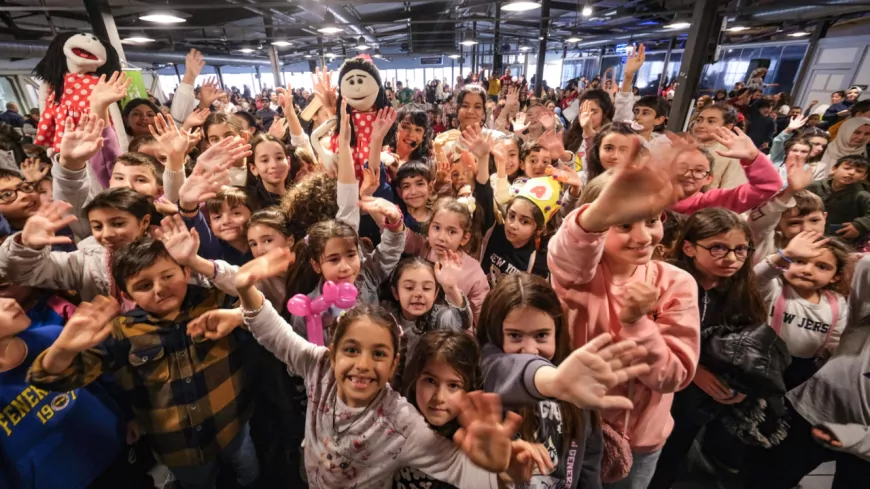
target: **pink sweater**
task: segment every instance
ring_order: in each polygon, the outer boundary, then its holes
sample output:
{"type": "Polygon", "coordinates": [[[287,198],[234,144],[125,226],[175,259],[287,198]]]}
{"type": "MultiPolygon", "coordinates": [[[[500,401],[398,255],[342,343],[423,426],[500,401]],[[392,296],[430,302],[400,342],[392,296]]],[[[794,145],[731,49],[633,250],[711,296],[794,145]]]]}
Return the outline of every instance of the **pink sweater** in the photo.
{"type": "Polygon", "coordinates": [[[746,212],[772,198],[782,187],[782,182],[777,170],[766,155],[759,151],[757,157],[751,162],[744,161],[740,162],[746,174],[748,182],[734,188],[722,189],[711,189],[706,192],[698,192],[672,205],[670,210],[689,215],[704,208],[715,207],[722,207],[738,213],[746,212]]]}
{"type": "MultiPolygon", "coordinates": [[[[548,261],[553,286],[566,310],[566,323],[570,329],[573,347],[577,348],[598,335],[608,332],[618,339],[632,339],[649,351],[650,373],[634,381],[632,400],[635,406],[629,416],[627,432],[625,411],[604,411],[602,416],[619,431],[627,433],[632,449],[641,452],[652,452],[662,447],[674,426],[670,413],[674,392],[684,388],[693,380],[700,353],[700,323],[696,282],[688,273],[663,262],[653,261],[639,267],[631,278],[623,283],[615,283],[607,266],[602,263],[606,233],[587,233],[578,223],[578,216],[587,209],[588,205],[571,212],[549,243],[548,261]],[[654,317],[645,316],[633,325],[623,327],[619,319],[627,283],[645,280],[658,288],[659,297],[654,317]]],[[[607,394],[628,396],[628,384],[622,384],[610,390],[607,394]]]]}
{"type": "MultiPolygon", "coordinates": [[[[476,326],[478,321],[483,302],[490,290],[490,286],[478,260],[466,253],[462,252],[462,268],[458,283],[458,287],[468,299],[473,313],[473,321],[476,326]]],[[[405,254],[420,256],[434,263],[437,259],[436,254],[428,245],[428,239],[421,234],[412,231],[405,227],[405,254]]]]}

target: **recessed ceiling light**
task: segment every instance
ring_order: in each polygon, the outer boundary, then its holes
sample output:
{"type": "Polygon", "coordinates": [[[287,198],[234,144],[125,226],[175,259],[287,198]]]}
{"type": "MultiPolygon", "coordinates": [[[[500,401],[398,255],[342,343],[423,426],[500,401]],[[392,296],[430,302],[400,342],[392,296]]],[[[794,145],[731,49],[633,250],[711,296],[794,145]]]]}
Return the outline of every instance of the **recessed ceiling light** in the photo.
{"type": "Polygon", "coordinates": [[[576,43],[582,41],[582,39],[576,36],[573,36],[566,39],[566,42],[571,43],[576,43]]]}
{"type": "Polygon", "coordinates": [[[692,25],[688,22],[674,22],[670,24],[665,26],[666,28],[675,30],[678,29],[685,29],[691,26],[692,25]]]}
{"type": "Polygon", "coordinates": [[[342,31],[342,29],[341,28],[329,26],[330,27],[325,27],[318,29],[318,33],[319,32],[326,34],[335,34],[342,31]]]}
{"type": "Polygon", "coordinates": [[[286,47],[292,45],[292,43],[288,41],[282,40],[278,40],[280,41],[275,41],[271,43],[272,45],[280,47],[286,47]]]}
{"type": "Polygon", "coordinates": [[[154,39],[142,36],[131,36],[126,38],[121,42],[136,44],[154,42],[154,39]]]}
{"type": "Polygon", "coordinates": [[[788,36],[793,37],[802,37],[810,35],[810,32],[800,31],[799,32],[795,32],[788,34],[788,36]]]}
{"type": "Polygon", "coordinates": [[[327,57],[331,59],[332,59],[336,57],[336,54],[331,52],[330,52],[326,54],[326,58],[327,57]]]}
{"type": "Polygon", "coordinates": [[[181,23],[186,22],[186,19],[173,14],[167,13],[154,13],[145,15],[139,17],[140,20],[157,23],[166,24],[181,23]]]}
{"type": "Polygon", "coordinates": [[[540,3],[528,1],[514,1],[506,4],[502,6],[502,11],[517,12],[528,11],[541,8],[540,3]]]}
{"type": "Polygon", "coordinates": [[[313,57],[312,56],[311,54],[305,54],[304,57],[309,59],[313,57]]]}
{"type": "Polygon", "coordinates": [[[364,37],[360,36],[357,45],[354,47],[358,50],[366,50],[370,49],[370,46],[366,44],[364,37]]]}
{"type": "Polygon", "coordinates": [[[471,39],[467,39],[460,42],[461,45],[468,46],[472,46],[478,44],[478,41],[471,39]]]}
{"type": "Polygon", "coordinates": [[[728,32],[739,32],[744,31],[749,29],[749,27],[747,26],[738,26],[740,25],[736,26],[730,27],[726,29],[728,32]]]}
{"type": "Polygon", "coordinates": [[[255,49],[251,48],[242,48],[238,50],[240,51],[239,52],[246,54],[249,54],[255,52],[255,49]]]}
{"type": "Polygon", "coordinates": [[[522,51],[527,51],[531,49],[529,46],[521,46],[519,49],[522,51]]]}
{"type": "Polygon", "coordinates": [[[582,15],[586,17],[591,16],[593,12],[592,8],[590,6],[586,5],[582,10],[582,15]]]}
{"type": "Polygon", "coordinates": [[[461,57],[461,55],[459,54],[450,54],[448,57],[452,59],[457,59],[461,57]]]}

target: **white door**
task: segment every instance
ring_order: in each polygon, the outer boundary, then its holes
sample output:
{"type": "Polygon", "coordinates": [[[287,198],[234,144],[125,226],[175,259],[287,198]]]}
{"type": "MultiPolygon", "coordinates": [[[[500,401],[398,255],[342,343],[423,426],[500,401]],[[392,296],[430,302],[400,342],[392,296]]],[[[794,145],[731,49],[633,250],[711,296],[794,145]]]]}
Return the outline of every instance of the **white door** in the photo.
{"type": "Polygon", "coordinates": [[[809,82],[804,90],[804,94],[801,100],[802,107],[806,107],[812,100],[818,100],[820,106],[830,104],[830,94],[838,90],[844,90],[848,88],[847,76],[849,75],[849,70],[845,69],[812,69],[809,75],[809,82]]]}

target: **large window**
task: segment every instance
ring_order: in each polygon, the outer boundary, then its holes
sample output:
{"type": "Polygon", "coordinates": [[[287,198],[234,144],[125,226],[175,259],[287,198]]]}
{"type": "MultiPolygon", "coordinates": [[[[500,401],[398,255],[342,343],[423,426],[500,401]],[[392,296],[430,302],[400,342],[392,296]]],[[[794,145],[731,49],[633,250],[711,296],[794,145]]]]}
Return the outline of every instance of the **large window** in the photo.
{"type": "Polygon", "coordinates": [[[711,93],[720,88],[731,90],[736,82],[746,82],[751,71],[760,66],[768,66],[768,73],[764,80],[765,84],[777,84],[764,89],[766,93],[790,92],[794,86],[795,76],[806,51],[806,44],[784,44],[761,46],[732,47],[724,46],[721,51],[720,58],[716,63],[706,65],[699,89],[701,93],[711,93]]]}

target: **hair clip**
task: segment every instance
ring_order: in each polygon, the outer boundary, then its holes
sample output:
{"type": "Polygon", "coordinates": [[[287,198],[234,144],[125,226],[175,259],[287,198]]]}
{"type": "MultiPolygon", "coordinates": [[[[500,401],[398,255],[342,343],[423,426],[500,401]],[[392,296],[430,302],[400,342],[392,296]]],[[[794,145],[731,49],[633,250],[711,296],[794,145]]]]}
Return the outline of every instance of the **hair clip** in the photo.
{"type": "Polygon", "coordinates": [[[306,234],[303,239],[304,244],[307,246],[309,246],[310,242],[309,241],[309,236],[310,235],[306,234]]]}

